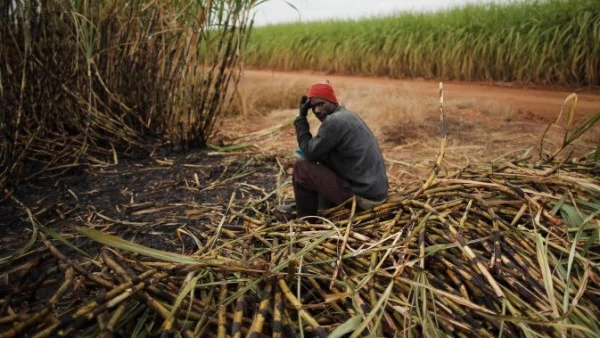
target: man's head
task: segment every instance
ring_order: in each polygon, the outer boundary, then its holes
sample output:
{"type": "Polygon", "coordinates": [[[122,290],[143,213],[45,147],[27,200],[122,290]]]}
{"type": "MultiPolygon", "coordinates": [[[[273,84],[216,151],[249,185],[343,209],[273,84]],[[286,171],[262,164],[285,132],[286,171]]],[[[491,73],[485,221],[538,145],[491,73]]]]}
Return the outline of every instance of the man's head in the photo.
{"type": "Polygon", "coordinates": [[[308,91],[307,96],[310,101],[310,106],[317,117],[322,122],[326,116],[334,112],[338,106],[338,102],[333,88],[327,80],[326,82],[321,82],[315,83],[310,87],[308,91]]]}

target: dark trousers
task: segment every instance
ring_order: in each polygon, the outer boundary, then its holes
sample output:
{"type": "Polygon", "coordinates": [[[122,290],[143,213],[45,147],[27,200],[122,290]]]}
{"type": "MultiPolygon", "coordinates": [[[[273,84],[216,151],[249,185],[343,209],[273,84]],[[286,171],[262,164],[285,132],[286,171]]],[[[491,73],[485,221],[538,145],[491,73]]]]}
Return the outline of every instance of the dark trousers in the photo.
{"type": "Polygon", "coordinates": [[[349,198],[353,196],[353,191],[343,187],[343,182],[332,170],[323,165],[301,159],[294,163],[293,175],[292,179],[294,190],[296,205],[297,217],[312,216],[317,215],[318,209],[324,209],[339,205],[349,198]]]}

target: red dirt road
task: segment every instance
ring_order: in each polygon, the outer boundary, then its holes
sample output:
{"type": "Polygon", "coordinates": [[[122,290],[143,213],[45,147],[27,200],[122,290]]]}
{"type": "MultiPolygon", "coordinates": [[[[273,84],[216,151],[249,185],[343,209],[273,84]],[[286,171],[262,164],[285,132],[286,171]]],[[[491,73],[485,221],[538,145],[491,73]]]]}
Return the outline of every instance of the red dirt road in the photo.
{"type": "MultiPolygon", "coordinates": [[[[572,91],[564,89],[513,87],[475,83],[449,81],[444,83],[445,98],[459,100],[463,99],[490,100],[501,102],[511,105],[514,110],[524,112],[530,112],[542,117],[550,114],[554,119],[563,101],[572,91]]],[[[309,83],[327,79],[336,85],[365,85],[377,87],[391,86],[401,88],[411,95],[423,97],[432,97],[437,95],[438,81],[412,79],[408,80],[367,77],[332,75],[302,72],[287,72],[256,70],[246,70],[244,75],[247,79],[258,80],[267,80],[271,79],[297,81],[301,79],[305,80],[309,83]]],[[[578,115],[588,116],[600,110],[600,89],[578,91],[578,104],[577,109],[578,115]]]]}

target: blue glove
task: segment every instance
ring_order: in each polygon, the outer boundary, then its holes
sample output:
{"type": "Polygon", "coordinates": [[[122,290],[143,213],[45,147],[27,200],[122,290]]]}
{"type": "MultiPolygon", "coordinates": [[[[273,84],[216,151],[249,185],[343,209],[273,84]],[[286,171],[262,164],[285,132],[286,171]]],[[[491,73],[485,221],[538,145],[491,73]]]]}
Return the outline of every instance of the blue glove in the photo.
{"type": "Polygon", "coordinates": [[[305,159],[304,155],[301,149],[299,148],[297,148],[295,152],[296,156],[302,159],[305,159]]]}

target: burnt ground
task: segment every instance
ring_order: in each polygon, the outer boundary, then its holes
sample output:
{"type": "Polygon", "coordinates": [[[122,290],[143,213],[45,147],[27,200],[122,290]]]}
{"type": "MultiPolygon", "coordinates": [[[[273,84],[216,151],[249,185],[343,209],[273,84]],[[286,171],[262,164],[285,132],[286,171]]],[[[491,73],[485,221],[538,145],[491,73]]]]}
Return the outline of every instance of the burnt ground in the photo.
{"type": "MultiPolygon", "coordinates": [[[[70,174],[60,177],[47,177],[22,185],[13,196],[30,209],[39,223],[62,234],[76,246],[85,250],[96,251],[101,246],[73,232],[71,225],[86,226],[157,249],[174,252],[193,252],[197,247],[193,238],[182,234],[186,231],[200,235],[203,226],[218,225],[234,191],[236,196],[230,211],[241,211],[247,203],[262,199],[274,202],[279,168],[276,158],[271,156],[231,155],[199,150],[183,153],[165,153],[141,160],[122,159],[115,165],[85,165],[70,174]]],[[[0,205],[0,245],[4,256],[21,248],[28,242],[32,234],[31,223],[24,209],[10,198],[0,205]]],[[[261,203],[253,212],[263,218],[271,217],[269,209],[270,203],[261,203]]],[[[237,227],[241,220],[233,216],[226,219],[226,226],[237,227]]]]}
{"type": "MultiPolygon", "coordinates": [[[[244,222],[236,213],[268,223],[272,217],[271,210],[279,196],[277,187],[281,185],[279,164],[286,159],[262,155],[234,155],[206,150],[183,152],[162,152],[145,159],[120,159],[117,165],[84,165],[66,175],[54,177],[47,176],[19,186],[12,198],[0,203],[0,274],[4,275],[0,283],[0,313],[9,316],[13,313],[24,314],[44,309],[62,282],[65,261],[69,260],[91,272],[97,268],[97,259],[104,245],[89,238],[76,231],[74,225],[97,230],[158,250],[189,255],[204,247],[216,226],[223,222],[223,231],[244,229],[244,222]],[[43,235],[38,234],[34,243],[28,248],[34,230],[24,206],[31,210],[35,221],[46,228],[44,232],[58,251],[58,255],[42,241],[43,235]],[[50,238],[53,233],[57,234],[69,243],[50,238]],[[62,254],[67,258],[57,259],[62,254]]],[[[79,273],[65,297],[53,307],[57,316],[69,314],[77,307],[105,293],[79,273]]],[[[134,331],[137,319],[121,327],[117,336],[127,336],[134,331]]],[[[133,254],[140,261],[152,265],[156,259],[133,254]]],[[[50,326],[58,319],[50,315],[42,325],[50,326]]],[[[97,331],[84,331],[83,336],[95,336],[97,331]]],[[[11,324],[2,323],[0,331],[11,328],[11,324]]],[[[134,313],[138,318],[142,313],[134,313]]]]}

